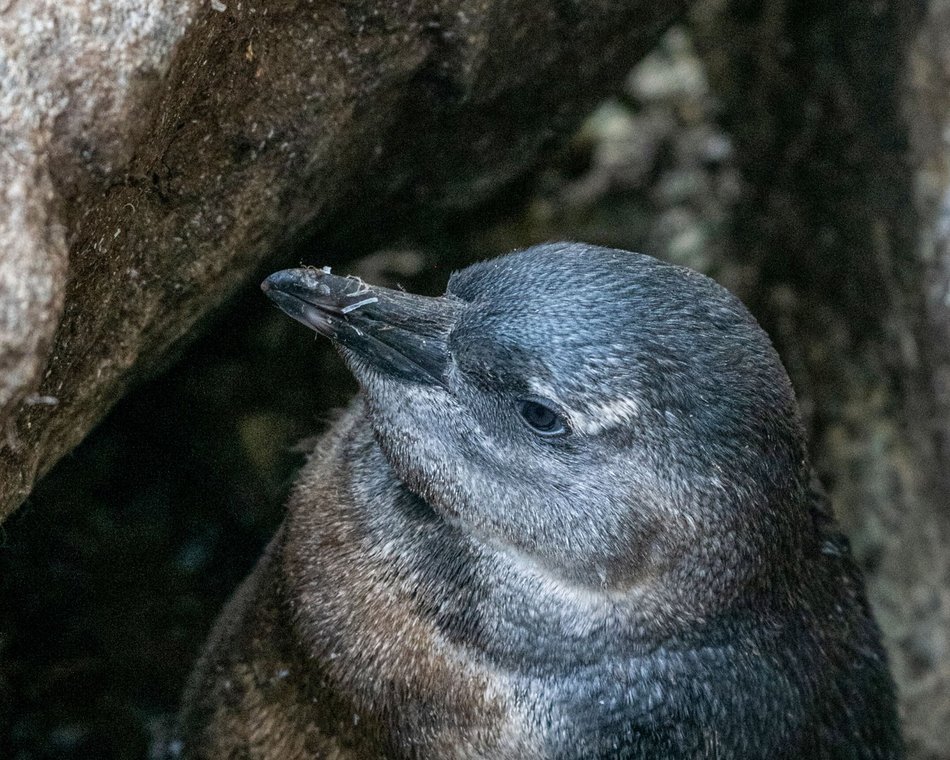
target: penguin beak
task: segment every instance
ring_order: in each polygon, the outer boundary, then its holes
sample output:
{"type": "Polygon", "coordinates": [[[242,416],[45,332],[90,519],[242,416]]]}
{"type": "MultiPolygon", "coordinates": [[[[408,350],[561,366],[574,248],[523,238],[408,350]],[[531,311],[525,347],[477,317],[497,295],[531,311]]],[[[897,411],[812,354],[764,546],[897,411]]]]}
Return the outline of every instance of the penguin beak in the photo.
{"type": "Polygon", "coordinates": [[[367,285],[357,278],[332,275],[327,269],[300,268],[280,271],[269,276],[261,285],[262,290],[286,314],[333,341],[346,357],[353,355],[378,372],[420,384],[443,385],[448,356],[447,338],[457,315],[457,306],[448,299],[421,296],[391,289],[367,285]]]}

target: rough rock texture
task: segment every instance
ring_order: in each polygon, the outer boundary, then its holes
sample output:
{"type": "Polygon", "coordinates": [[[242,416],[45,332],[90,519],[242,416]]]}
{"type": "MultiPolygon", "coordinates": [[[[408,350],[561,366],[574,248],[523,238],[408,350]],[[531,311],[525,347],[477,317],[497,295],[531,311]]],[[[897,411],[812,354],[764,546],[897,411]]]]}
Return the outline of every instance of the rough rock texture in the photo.
{"type": "MultiPolygon", "coordinates": [[[[131,0],[119,8],[107,2],[61,3],[50,0],[14,0],[0,7],[0,218],[0,428],[5,434],[4,464],[22,448],[36,441],[22,440],[9,420],[21,405],[53,406],[57,399],[36,393],[63,310],[68,275],[68,238],[71,232],[65,225],[53,173],[82,184],[82,174],[106,176],[128,160],[132,142],[123,133],[140,118],[135,109],[140,87],[151,77],[159,76],[173,47],[188,23],[186,3],[131,0]]],[[[1,481],[12,486],[30,477],[3,468],[1,481]]],[[[5,492],[0,503],[8,502],[11,494],[5,492]]]]}
{"type": "Polygon", "coordinates": [[[724,124],[735,138],[736,161],[744,181],[730,258],[749,272],[745,297],[775,338],[810,414],[814,458],[868,575],[869,591],[891,653],[911,758],[950,758],[950,510],[950,408],[947,381],[950,353],[950,248],[948,244],[948,129],[950,122],[950,7],[946,2],[812,2],[709,0],[698,5],[693,16],[714,89],[722,95],[724,124]]]}
{"type": "Polygon", "coordinates": [[[407,208],[446,213],[478,203],[533,165],[542,147],[571,128],[650,45],[684,2],[526,2],[511,0],[316,3],[303,0],[182,2],[14,0],[0,5],[0,376],[0,517],[12,510],[56,459],[78,442],[135,376],[147,372],[190,327],[258,268],[269,253],[300,233],[329,228],[345,219],[362,219],[367,227],[390,223],[407,208]]]}

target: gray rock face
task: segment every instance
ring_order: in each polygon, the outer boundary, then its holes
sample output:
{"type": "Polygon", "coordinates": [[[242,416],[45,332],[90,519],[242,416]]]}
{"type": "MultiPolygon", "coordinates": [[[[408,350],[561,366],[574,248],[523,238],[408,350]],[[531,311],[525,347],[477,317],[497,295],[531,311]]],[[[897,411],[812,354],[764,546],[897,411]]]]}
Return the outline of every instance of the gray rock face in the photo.
{"type": "Polygon", "coordinates": [[[83,437],[136,375],[149,371],[176,340],[250,275],[270,253],[302,230],[324,229],[345,214],[384,219],[390,199],[444,213],[476,204],[532,166],[551,140],[569,132],[584,113],[616,84],[685,3],[600,1],[582,4],[476,0],[324,4],[307,2],[99,0],[14,0],[0,6],[0,429],[0,518],[10,512],[28,493],[35,479],[83,437]]]}
{"type": "Polygon", "coordinates": [[[0,502],[6,503],[27,491],[33,475],[19,468],[35,457],[22,451],[43,447],[32,432],[43,416],[21,429],[11,420],[35,407],[56,407],[59,399],[38,391],[64,311],[71,237],[62,190],[67,184],[87,209],[100,199],[92,187],[128,164],[135,143],[128,128],[141,118],[140,90],[166,70],[171,50],[184,33],[193,9],[186,3],[131,0],[125,3],[14,0],[0,8],[0,258],[0,423],[4,430],[0,502]]]}

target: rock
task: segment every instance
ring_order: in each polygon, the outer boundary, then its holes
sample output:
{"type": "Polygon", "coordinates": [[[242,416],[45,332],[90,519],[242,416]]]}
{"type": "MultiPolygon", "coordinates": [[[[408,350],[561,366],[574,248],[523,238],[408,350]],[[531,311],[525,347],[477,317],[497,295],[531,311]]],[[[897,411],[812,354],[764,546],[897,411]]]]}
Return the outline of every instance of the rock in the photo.
{"type": "Polygon", "coordinates": [[[0,431],[0,519],[22,501],[39,475],[79,441],[133,380],[155,369],[174,343],[301,231],[330,230],[344,219],[361,218],[394,225],[407,208],[446,214],[476,205],[533,166],[552,141],[570,132],[595,103],[618,87],[632,62],[646,51],[685,2],[551,3],[472,0],[316,4],[308,2],[103,0],[11,0],[0,6],[0,431]]]}

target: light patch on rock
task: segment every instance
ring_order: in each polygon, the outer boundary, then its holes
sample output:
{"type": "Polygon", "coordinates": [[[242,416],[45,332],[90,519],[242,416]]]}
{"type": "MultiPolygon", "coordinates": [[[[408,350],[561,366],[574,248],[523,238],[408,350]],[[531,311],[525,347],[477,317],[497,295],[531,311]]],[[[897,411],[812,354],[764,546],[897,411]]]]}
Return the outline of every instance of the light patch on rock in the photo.
{"type": "Polygon", "coordinates": [[[135,84],[150,73],[163,74],[175,45],[190,22],[191,2],[132,0],[116,3],[105,0],[14,0],[0,6],[0,178],[0,338],[0,418],[36,388],[63,305],[67,265],[65,230],[51,214],[55,190],[50,174],[50,153],[58,142],[80,141],[97,148],[70,160],[94,163],[105,174],[121,166],[128,151],[128,136],[115,127],[137,94],[135,84]]]}

